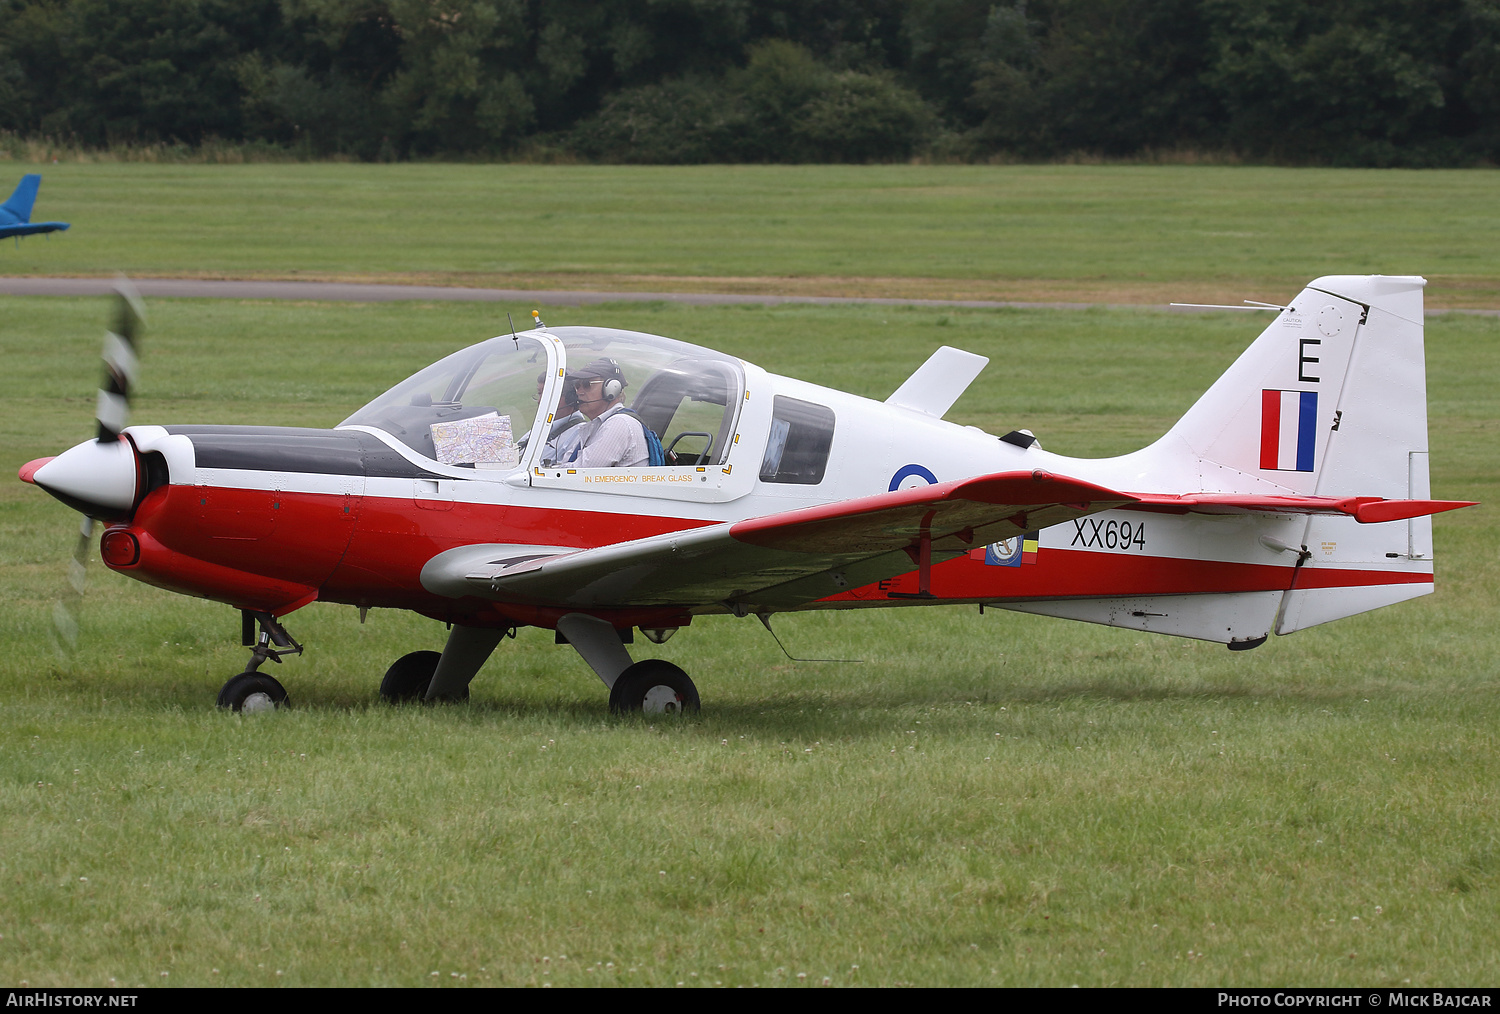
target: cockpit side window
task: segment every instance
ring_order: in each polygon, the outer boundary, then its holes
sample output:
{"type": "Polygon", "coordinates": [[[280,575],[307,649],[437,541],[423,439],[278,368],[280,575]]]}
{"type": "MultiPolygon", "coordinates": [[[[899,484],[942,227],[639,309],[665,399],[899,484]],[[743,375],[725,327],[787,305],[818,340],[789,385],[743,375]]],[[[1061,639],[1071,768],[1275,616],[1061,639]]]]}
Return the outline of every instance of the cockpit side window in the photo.
{"type": "Polygon", "coordinates": [[[588,365],[604,358],[614,364],[623,383],[622,401],[661,442],[668,467],[724,464],[733,445],[734,429],[744,395],[744,371],[737,359],[659,336],[601,329],[561,328],[555,331],[565,345],[568,371],[587,370],[588,365]]]}
{"type": "Polygon", "coordinates": [[[816,485],[823,480],[830,452],[835,425],[835,416],[832,410],[821,405],[776,395],[773,404],[773,415],[766,448],[760,470],[760,480],[767,482],[816,485]]]}
{"type": "Polygon", "coordinates": [[[741,396],[738,373],[722,362],[679,360],[656,372],[643,386],[631,406],[645,424],[658,434],[666,452],[668,465],[702,465],[723,463],[727,452],[735,419],[734,410],[741,396]]]}

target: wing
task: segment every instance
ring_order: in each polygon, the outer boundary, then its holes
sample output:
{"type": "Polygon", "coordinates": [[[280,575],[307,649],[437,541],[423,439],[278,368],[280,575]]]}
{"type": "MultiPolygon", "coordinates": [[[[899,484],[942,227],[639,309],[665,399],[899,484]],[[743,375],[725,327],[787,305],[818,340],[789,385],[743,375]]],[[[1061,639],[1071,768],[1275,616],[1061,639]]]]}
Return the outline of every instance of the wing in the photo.
{"type": "Polygon", "coordinates": [[[838,592],[918,568],[924,553],[932,563],[959,554],[972,547],[1137,501],[1133,496],[1039,470],[995,474],[684,531],[582,551],[562,552],[552,547],[478,546],[449,551],[431,560],[422,572],[422,584],[437,593],[456,597],[465,594],[501,601],[586,609],[670,605],[697,612],[782,610],[798,606],[838,592]]]}

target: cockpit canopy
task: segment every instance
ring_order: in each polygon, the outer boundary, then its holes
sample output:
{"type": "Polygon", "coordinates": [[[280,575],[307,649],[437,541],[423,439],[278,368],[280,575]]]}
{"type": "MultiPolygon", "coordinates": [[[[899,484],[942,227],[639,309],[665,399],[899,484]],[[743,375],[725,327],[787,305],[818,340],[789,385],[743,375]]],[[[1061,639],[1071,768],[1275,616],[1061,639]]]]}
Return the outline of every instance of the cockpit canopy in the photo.
{"type": "Polygon", "coordinates": [[[382,429],[424,457],[449,465],[501,473],[523,466],[530,458],[533,431],[554,436],[567,421],[572,408],[558,408],[567,372],[603,358],[615,361],[624,380],[623,400],[661,440],[669,466],[722,463],[731,443],[744,388],[744,367],[733,357],[661,337],[602,328],[568,327],[495,338],[454,353],[403,381],[341,423],[382,429]]]}

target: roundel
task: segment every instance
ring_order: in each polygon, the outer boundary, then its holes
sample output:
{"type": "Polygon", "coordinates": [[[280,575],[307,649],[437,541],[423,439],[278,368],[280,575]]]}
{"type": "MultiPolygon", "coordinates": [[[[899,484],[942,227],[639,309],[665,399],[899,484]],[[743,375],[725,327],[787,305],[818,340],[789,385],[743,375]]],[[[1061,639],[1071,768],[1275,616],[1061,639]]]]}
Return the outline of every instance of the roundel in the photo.
{"type": "Polygon", "coordinates": [[[919,464],[907,464],[896,471],[891,480],[888,489],[894,491],[904,488],[913,488],[920,484],[916,480],[921,480],[927,484],[936,484],[938,480],[932,471],[919,464]]]}

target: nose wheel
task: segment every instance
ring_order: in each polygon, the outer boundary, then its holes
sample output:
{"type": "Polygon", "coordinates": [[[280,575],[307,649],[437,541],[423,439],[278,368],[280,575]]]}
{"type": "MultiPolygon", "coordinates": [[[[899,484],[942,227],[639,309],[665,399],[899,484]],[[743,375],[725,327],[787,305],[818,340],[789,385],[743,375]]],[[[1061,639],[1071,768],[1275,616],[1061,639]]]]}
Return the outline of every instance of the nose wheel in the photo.
{"type": "Polygon", "coordinates": [[[217,706],[237,712],[250,713],[269,712],[289,705],[290,701],[285,688],[275,678],[256,672],[244,672],[230,679],[222,688],[217,699],[217,706]]]}
{"type": "Polygon", "coordinates": [[[649,659],[632,664],[617,677],[611,689],[609,703],[611,712],[618,714],[678,714],[697,713],[700,709],[699,695],[693,682],[680,667],[660,659],[649,659]]]}
{"type": "Polygon", "coordinates": [[[266,612],[242,610],[243,644],[251,649],[251,659],[245,671],[231,678],[220,690],[217,700],[218,707],[238,712],[251,713],[270,711],[289,706],[291,700],[282,684],[270,676],[257,671],[267,659],[280,664],[283,655],[302,654],[303,647],[293,639],[275,617],[266,612]]]}

